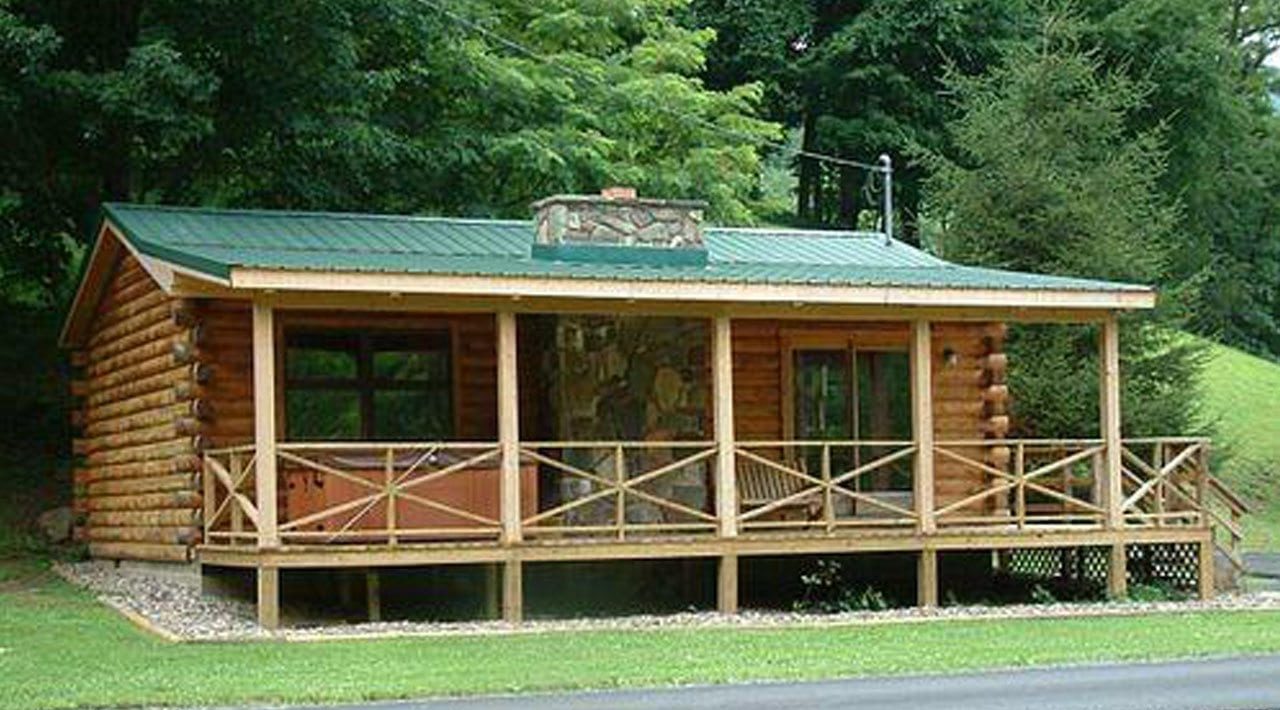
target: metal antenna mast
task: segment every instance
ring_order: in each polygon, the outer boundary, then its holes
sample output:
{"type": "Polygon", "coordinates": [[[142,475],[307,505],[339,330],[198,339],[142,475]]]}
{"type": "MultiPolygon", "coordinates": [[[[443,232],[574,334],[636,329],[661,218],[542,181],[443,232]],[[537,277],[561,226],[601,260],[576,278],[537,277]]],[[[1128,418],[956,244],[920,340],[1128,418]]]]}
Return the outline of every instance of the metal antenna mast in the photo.
{"type": "Polygon", "coordinates": [[[883,177],[883,184],[882,227],[885,237],[885,246],[892,245],[893,230],[892,172],[893,174],[892,160],[888,154],[881,154],[878,159],[883,177]]]}

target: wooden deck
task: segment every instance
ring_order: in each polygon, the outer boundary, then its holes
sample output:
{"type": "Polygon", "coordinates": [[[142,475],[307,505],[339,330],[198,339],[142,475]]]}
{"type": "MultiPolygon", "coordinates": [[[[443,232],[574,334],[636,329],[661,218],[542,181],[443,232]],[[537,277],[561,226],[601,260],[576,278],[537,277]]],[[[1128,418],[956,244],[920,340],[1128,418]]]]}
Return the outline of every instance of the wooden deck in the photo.
{"type": "MultiPolygon", "coordinates": [[[[271,589],[281,569],[500,564],[508,579],[519,580],[523,563],[679,558],[718,558],[721,566],[721,609],[735,609],[739,557],[894,552],[919,555],[920,603],[937,604],[937,553],[956,551],[1110,547],[1110,592],[1124,594],[1126,545],[1191,544],[1198,550],[1201,595],[1212,594],[1214,546],[1237,559],[1242,505],[1210,474],[1206,439],[1168,437],[1123,440],[1119,453],[1123,479],[1113,508],[1101,483],[1107,452],[1103,440],[985,440],[932,442],[930,459],[952,461],[982,472],[984,482],[959,495],[919,495],[920,442],[743,440],[732,444],[734,475],[721,475],[719,442],[518,442],[516,506],[493,505],[502,499],[501,480],[492,473],[501,452],[493,442],[375,442],[276,443],[273,475],[285,480],[311,476],[329,496],[296,508],[287,492],[267,517],[276,519],[274,536],[259,533],[264,518],[257,494],[262,457],[252,445],[211,451],[204,454],[204,542],[196,549],[201,565],[253,568],[271,589]],[[663,480],[689,474],[732,486],[733,494],[695,502],[681,498],[663,480]],[[549,475],[579,484],[572,496],[552,497],[525,489],[549,475]],[[820,461],[816,473],[795,462],[801,457],[820,461]],[[465,497],[448,480],[473,486],[465,497]],[[897,478],[875,475],[893,466],[897,478]],[[804,502],[798,514],[787,514],[796,501],[804,502]],[[475,485],[493,488],[476,495],[475,485]]],[[[518,582],[504,588],[508,619],[523,606],[518,582]]]]}

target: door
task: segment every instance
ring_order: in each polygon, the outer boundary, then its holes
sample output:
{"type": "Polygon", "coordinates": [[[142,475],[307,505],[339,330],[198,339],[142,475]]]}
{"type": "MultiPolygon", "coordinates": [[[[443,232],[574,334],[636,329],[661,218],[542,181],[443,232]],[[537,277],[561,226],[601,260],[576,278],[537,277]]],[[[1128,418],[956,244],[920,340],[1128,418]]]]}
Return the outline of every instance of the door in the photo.
{"type": "MultiPolygon", "coordinates": [[[[909,359],[906,350],[861,350],[847,344],[842,347],[804,347],[791,349],[792,402],[783,405],[792,407],[793,430],[789,435],[796,440],[863,441],[907,441],[911,440],[910,377],[909,359]]],[[[831,447],[831,475],[836,476],[892,452],[892,446],[846,444],[831,447]]],[[[905,459],[855,479],[850,487],[880,491],[910,489],[910,463],[905,459]]],[[[800,447],[796,453],[812,476],[821,472],[821,446],[800,447]]]]}

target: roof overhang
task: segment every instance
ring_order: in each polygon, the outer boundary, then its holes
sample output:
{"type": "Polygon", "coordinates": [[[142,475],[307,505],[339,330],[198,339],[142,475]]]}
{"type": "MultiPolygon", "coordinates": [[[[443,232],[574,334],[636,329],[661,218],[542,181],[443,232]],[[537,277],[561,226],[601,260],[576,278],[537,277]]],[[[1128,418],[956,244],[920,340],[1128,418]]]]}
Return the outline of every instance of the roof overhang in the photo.
{"type": "Polygon", "coordinates": [[[613,300],[631,302],[670,302],[804,304],[824,305],[1091,310],[1109,311],[1147,309],[1155,306],[1156,294],[1151,289],[1095,290],[1071,289],[958,288],[895,286],[847,286],[818,284],[756,283],[601,279],[568,277],[484,276],[368,272],[303,271],[233,268],[229,277],[231,289],[252,291],[423,294],[465,297],[490,297],[613,300]]]}

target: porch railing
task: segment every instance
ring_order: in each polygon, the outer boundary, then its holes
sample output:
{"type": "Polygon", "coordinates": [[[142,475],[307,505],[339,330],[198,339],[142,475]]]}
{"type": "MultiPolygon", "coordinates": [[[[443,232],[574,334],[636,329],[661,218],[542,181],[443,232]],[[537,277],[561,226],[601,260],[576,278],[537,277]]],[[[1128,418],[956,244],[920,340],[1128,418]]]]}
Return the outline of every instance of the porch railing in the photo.
{"type": "Polygon", "coordinates": [[[710,495],[711,466],[718,449],[712,441],[628,441],[572,442],[523,442],[519,449],[522,460],[540,464],[555,488],[544,495],[551,503],[534,514],[522,516],[522,533],[528,537],[576,537],[600,535],[622,539],[639,534],[714,533],[717,523],[710,495]]]}
{"type": "Polygon", "coordinates": [[[935,494],[938,503],[933,513],[938,527],[1013,526],[1019,529],[1045,525],[1101,526],[1106,522],[1107,512],[1103,505],[1099,483],[1106,447],[1100,440],[949,440],[935,443],[936,478],[948,481],[952,489],[935,494]]]}
{"type": "MultiPolygon", "coordinates": [[[[1114,508],[1105,498],[1106,445],[1100,440],[937,440],[931,450],[935,480],[932,508],[922,511],[916,496],[919,445],[911,441],[758,440],[733,443],[735,498],[731,528],[744,535],[782,533],[853,535],[881,530],[926,529],[926,521],[941,531],[1099,528],[1111,524],[1133,527],[1199,526],[1213,528],[1219,547],[1237,564],[1245,503],[1210,473],[1207,439],[1165,437],[1124,440],[1121,454],[1122,498],[1114,508]]],[[[502,541],[502,448],[495,442],[283,442],[277,444],[277,533],[281,544],[390,544],[447,541],[502,541]]],[[[547,441],[518,443],[518,533],[525,539],[625,539],[718,534],[716,464],[723,459],[715,441],[547,441]]],[[[203,541],[210,545],[257,545],[261,502],[255,497],[258,456],[252,445],[205,451],[203,462],[203,541]]]]}
{"type": "Polygon", "coordinates": [[[912,441],[827,441],[779,440],[741,442],[735,447],[739,529],[745,531],[794,528],[824,530],[830,533],[840,528],[914,526],[918,518],[912,499],[912,467],[917,448],[912,441]]]}

